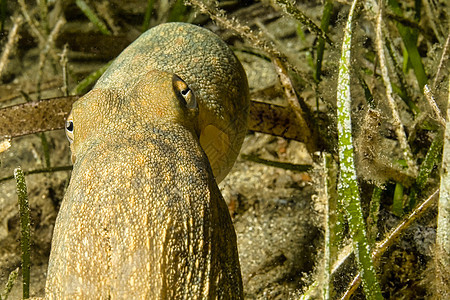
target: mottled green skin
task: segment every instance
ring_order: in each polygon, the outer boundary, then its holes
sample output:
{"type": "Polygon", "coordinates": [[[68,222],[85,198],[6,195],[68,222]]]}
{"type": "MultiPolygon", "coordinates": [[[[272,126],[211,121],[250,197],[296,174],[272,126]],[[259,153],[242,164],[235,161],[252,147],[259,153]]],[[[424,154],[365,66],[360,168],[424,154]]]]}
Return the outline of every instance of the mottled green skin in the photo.
{"type": "Polygon", "coordinates": [[[208,137],[205,141],[201,140],[202,146],[209,158],[216,179],[219,183],[230,170],[239,152],[247,127],[249,100],[247,78],[241,64],[226,44],[212,32],[197,26],[181,23],[166,23],[153,28],[144,33],[120,54],[96,84],[96,88],[104,89],[117,88],[127,89],[130,84],[130,79],[139,78],[151,70],[159,70],[174,73],[184,80],[195,92],[200,107],[198,122],[201,129],[212,123],[228,136],[230,146],[226,151],[222,151],[220,136],[208,137]]]}
{"type": "MultiPolygon", "coordinates": [[[[238,104],[235,99],[208,97],[207,91],[223,90],[216,78],[214,74],[201,75],[203,63],[192,59],[194,52],[180,52],[186,57],[166,60],[166,72],[157,71],[148,66],[158,64],[145,58],[136,76],[131,66],[139,60],[127,48],[92,91],[76,102],[73,107],[74,140],[71,146],[75,161],[71,180],[55,224],[46,287],[46,299],[243,299],[243,289],[235,233],[227,207],[219,191],[209,162],[198,139],[203,127],[199,119],[208,102],[220,106],[225,119],[231,120],[228,110],[238,104]],[[174,70],[169,68],[189,60],[190,76],[177,74],[189,84],[197,98],[198,108],[188,108],[176,97],[172,84],[174,70]],[[205,83],[190,82],[188,78],[205,83]]],[[[131,49],[149,46],[147,52],[158,53],[153,40],[161,38],[152,34],[164,28],[163,32],[171,43],[164,47],[171,48],[181,29],[185,40],[191,33],[205,38],[203,53],[214,57],[215,46],[223,47],[223,42],[206,30],[187,24],[173,23],[147,32],[132,45],[131,49]]],[[[238,95],[244,104],[248,101],[246,81],[235,88],[245,95],[238,95]]],[[[237,70],[235,59],[233,54],[226,61],[232,65],[229,70],[237,70]]],[[[213,118],[220,119],[214,107],[213,118]]],[[[169,59],[159,52],[160,59],[169,59]]],[[[236,132],[235,139],[242,133],[236,132]]]]}

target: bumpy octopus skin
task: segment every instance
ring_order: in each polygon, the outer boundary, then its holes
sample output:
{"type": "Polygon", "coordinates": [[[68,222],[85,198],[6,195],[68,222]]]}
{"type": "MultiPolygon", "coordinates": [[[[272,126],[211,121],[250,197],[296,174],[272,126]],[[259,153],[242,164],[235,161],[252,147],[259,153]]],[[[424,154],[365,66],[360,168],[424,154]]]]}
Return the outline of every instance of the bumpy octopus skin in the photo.
{"type": "Polygon", "coordinates": [[[45,292],[48,299],[243,299],[243,289],[235,233],[227,206],[215,182],[224,177],[234,162],[246,130],[248,107],[248,85],[242,66],[225,43],[212,33],[197,26],[180,23],[169,23],[155,27],[142,35],[117,58],[91,91],[74,103],[67,125],[74,164],[71,181],[60,208],[54,230],[45,292]]]}

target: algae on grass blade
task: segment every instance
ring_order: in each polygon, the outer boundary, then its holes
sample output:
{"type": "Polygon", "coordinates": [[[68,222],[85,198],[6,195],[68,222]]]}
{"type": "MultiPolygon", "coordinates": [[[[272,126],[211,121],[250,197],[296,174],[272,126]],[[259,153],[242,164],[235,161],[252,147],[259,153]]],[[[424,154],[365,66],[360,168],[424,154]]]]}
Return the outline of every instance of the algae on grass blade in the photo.
{"type": "Polygon", "coordinates": [[[342,50],[339,65],[339,71],[337,93],[337,98],[338,146],[340,166],[340,175],[338,187],[338,196],[344,204],[348,219],[350,231],[353,240],[354,250],[362,277],[364,293],[367,299],[383,299],[373,263],[370,253],[370,248],[367,236],[361,205],[354,161],[354,152],[351,129],[351,105],[350,82],[352,27],[352,22],[355,11],[357,0],[354,0],[352,4],[346,25],[343,40],[342,50]]]}
{"type": "Polygon", "coordinates": [[[14,170],[14,176],[16,180],[17,192],[18,196],[19,210],[21,229],[21,239],[22,261],[23,292],[23,299],[29,298],[30,272],[30,218],[28,198],[27,189],[24,174],[20,167],[14,170]]]}
{"type": "Polygon", "coordinates": [[[7,282],[5,287],[3,291],[0,296],[0,300],[7,300],[12,289],[18,276],[19,268],[17,268],[14,270],[9,274],[7,282]],[[4,298],[3,299],[1,295],[3,295],[4,298]]]}

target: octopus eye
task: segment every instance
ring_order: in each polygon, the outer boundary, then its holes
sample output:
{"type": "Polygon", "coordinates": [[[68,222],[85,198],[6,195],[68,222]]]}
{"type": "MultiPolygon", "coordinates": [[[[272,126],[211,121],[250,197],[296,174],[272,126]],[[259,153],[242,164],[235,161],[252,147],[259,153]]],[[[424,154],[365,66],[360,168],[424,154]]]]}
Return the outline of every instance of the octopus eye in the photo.
{"type": "Polygon", "coordinates": [[[194,93],[193,92],[187,84],[180,78],[176,75],[174,75],[173,78],[173,88],[176,95],[180,102],[189,109],[193,109],[197,108],[197,104],[194,93]]]}
{"type": "Polygon", "coordinates": [[[72,143],[74,139],[74,126],[72,116],[72,114],[70,114],[67,119],[66,121],[65,128],[66,135],[70,143],[72,143]]]}

